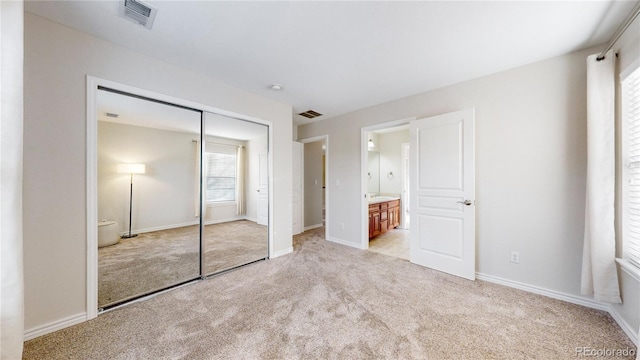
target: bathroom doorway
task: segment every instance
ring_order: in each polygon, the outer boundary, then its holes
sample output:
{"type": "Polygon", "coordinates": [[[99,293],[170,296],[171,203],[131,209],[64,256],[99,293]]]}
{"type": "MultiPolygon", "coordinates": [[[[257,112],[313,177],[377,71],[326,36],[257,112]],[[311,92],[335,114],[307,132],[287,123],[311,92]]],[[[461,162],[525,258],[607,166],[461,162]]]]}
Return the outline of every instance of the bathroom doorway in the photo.
{"type": "MultiPolygon", "coordinates": [[[[411,229],[405,230],[409,235],[409,260],[413,263],[472,280],[475,276],[475,166],[474,153],[475,109],[466,109],[420,119],[412,119],[369,126],[361,129],[362,169],[362,190],[364,200],[362,204],[362,249],[369,249],[369,239],[395,228],[401,223],[397,214],[401,208],[401,194],[385,192],[390,190],[383,189],[385,174],[388,180],[395,179],[395,169],[385,169],[383,163],[387,157],[380,153],[380,187],[378,193],[367,191],[369,156],[369,150],[375,147],[375,138],[379,137],[380,146],[384,146],[387,140],[380,138],[386,133],[391,133],[399,126],[409,123],[409,170],[402,173],[410,173],[410,201],[411,229]]],[[[403,140],[398,149],[400,155],[402,147],[403,140]]]]}
{"type": "Polygon", "coordinates": [[[408,120],[368,127],[363,129],[363,149],[363,171],[364,175],[363,186],[366,190],[365,201],[363,205],[364,221],[365,228],[362,243],[362,248],[387,255],[409,260],[410,252],[410,238],[408,212],[408,179],[409,169],[407,160],[408,154],[408,145],[410,138],[408,120]]]}

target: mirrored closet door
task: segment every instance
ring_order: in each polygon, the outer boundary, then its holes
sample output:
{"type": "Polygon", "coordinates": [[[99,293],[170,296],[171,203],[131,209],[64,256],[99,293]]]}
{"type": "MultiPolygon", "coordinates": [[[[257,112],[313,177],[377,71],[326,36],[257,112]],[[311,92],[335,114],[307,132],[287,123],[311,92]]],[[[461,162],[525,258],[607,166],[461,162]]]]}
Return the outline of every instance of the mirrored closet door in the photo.
{"type": "Polygon", "coordinates": [[[203,256],[203,271],[206,276],[268,257],[268,155],[268,127],[264,125],[216,114],[204,112],[203,159],[203,224],[202,228],[203,256]]]}
{"type": "Polygon", "coordinates": [[[102,308],[200,277],[199,198],[199,148],[201,112],[130,96],[102,89],[97,92],[98,117],[98,307],[102,308]]]}
{"type": "Polygon", "coordinates": [[[100,87],[96,95],[98,112],[98,308],[103,310],[149,294],[268,257],[269,181],[268,170],[268,126],[202,111],[100,87]]]}

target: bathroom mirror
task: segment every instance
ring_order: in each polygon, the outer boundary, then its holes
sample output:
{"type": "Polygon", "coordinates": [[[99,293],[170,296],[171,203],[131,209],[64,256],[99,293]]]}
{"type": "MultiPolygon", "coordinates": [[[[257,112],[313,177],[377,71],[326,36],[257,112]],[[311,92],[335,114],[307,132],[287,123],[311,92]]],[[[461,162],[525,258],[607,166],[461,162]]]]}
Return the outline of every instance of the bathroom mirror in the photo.
{"type": "Polygon", "coordinates": [[[367,176],[368,182],[368,193],[380,193],[380,155],[378,151],[368,151],[368,172],[367,176]]]}

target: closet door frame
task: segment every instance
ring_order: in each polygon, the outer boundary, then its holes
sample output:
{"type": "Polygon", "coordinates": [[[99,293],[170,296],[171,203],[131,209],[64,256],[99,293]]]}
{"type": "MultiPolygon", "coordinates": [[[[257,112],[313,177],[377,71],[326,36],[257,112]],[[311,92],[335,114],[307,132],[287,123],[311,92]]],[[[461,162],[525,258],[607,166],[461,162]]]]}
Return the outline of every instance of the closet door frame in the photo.
{"type": "MultiPolygon", "coordinates": [[[[209,112],[256,123],[266,125],[268,129],[269,202],[269,215],[273,214],[273,189],[272,156],[273,152],[272,145],[273,127],[272,122],[199,103],[127,85],[88,75],[86,75],[86,149],[87,153],[86,162],[86,232],[87,242],[86,261],[87,265],[86,274],[87,281],[86,286],[87,291],[86,296],[86,321],[98,317],[98,243],[97,239],[98,211],[97,189],[98,185],[97,164],[97,144],[98,134],[97,103],[96,99],[98,88],[102,87],[158,101],[193,109],[203,112],[209,112]]],[[[268,233],[268,257],[272,257],[273,247],[273,216],[269,216],[268,233]]],[[[200,274],[202,279],[202,260],[200,266],[200,274]]],[[[202,248],[202,240],[199,244],[202,248]]]]}

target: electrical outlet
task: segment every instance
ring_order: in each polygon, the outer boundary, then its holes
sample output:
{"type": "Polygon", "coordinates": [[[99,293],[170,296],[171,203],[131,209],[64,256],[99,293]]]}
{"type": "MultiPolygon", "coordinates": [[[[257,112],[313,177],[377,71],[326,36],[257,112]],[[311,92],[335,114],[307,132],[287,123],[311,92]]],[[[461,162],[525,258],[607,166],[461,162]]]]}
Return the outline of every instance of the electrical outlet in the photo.
{"type": "Polygon", "coordinates": [[[343,222],[341,222],[340,225],[342,230],[344,230],[345,227],[343,222]]]}
{"type": "Polygon", "coordinates": [[[520,261],[520,257],[519,252],[513,251],[511,253],[510,262],[518,264],[520,261]]]}

